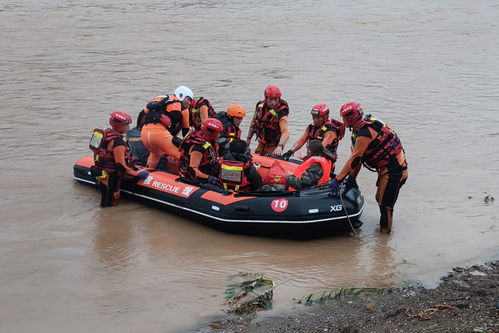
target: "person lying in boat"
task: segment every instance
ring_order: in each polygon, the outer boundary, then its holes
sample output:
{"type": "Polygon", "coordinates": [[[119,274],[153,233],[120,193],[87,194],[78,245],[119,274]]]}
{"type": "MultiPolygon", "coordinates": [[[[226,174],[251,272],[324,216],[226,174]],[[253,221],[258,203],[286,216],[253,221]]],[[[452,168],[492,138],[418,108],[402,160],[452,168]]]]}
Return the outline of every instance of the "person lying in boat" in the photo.
{"type": "Polygon", "coordinates": [[[110,114],[109,123],[111,127],[105,130],[95,129],[89,145],[94,154],[94,158],[95,166],[91,169],[98,182],[101,193],[101,207],[107,207],[116,205],[120,196],[120,181],[124,178],[138,177],[138,179],[144,179],[148,176],[148,171],[137,172],[132,168],[130,158],[131,158],[125,135],[128,130],[132,120],[131,116],[124,112],[119,111],[115,111],[110,114]]]}
{"type": "Polygon", "coordinates": [[[264,92],[264,100],[258,102],[256,106],[254,115],[251,121],[247,138],[248,147],[251,143],[251,139],[255,133],[258,140],[258,145],[255,151],[258,154],[268,154],[281,155],[285,145],[289,137],[289,133],[287,119],[288,121],[289,108],[287,102],[281,98],[281,91],[277,86],[269,85],[264,92]]]}
{"type": "Polygon", "coordinates": [[[300,190],[327,183],[331,179],[332,166],[334,157],[329,150],[325,148],[319,140],[310,140],[307,146],[307,154],[303,163],[298,166],[294,173],[290,173],[285,176],[287,185],[264,185],[260,191],[271,191],[300,190]]]}
{"type": "Polygon", "coordinates": [[[262,179],[252,162],[252,156],[247,150],[247,144],[244,140],[236,139],[230,143],[228,153],[222,156],[219,160],[219,182],[223,187],[226,190],[237,192],[256,192],[263,184],[262,179]]]}
{"type": "Polygon", "coordinates": [[[217,175],[218,163],[217,140],[223,129],[222,123],[218,120],[214,118],[207,118],[202,123],[200,130],[187,136],[180,146],[181,155],[180,159],[179,170],[181,176],[193,180],[213,184],[218,184],[218,179],[217,175]]]}
{"type": "Polygon", "coordinates": [[[216,118],[222,122],[224,129],[220,136],[218,140],[219,148],[219,155],[222,156],[228,152],[230,143],[237,139],[240,139],[241,133],[240,125],[246,115],[246,111],[241,105],[237,104],[230,104],[225,112],[220,112],[216,114],[216,118]]]}
{"type": "Polygon", "coordinates": [[[291,149],[284,154],[282,156],[287,160],[306,143],[312,140],[319,140],[325,148],[329,150],[334,158],[332,167],[333,173],[335,168],[334,164],[337,159],[337,148],[340,140],[344,137],[345,129],[345,125],[341,122],[333,119],[329,120],[329,107],[325,104],[317,104],[311,108],[312,123],[307,126],[303,135],[294,144],[291,149]]]}

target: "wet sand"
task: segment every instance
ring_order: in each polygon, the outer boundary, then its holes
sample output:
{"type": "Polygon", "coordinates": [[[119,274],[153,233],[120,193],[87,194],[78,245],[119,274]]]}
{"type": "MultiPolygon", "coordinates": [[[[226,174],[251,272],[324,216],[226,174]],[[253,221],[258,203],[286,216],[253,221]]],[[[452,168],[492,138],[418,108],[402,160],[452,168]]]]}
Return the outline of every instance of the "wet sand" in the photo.
{"type": "Polygon", "coordinates": [[[421,286],[409,286],[374,297],[361,297],[340,302],[331,301],[323,305],[305,308],[304,311],[277,317],[264,318],[263,320],[230,316],[215,319],[199,328],[199,332],[342,332],[495,332],[499,331],[499,260],[485,264],[462,268],[458,267],[441,279],[440,285],[434,289],[428,289],[421,286]]]}

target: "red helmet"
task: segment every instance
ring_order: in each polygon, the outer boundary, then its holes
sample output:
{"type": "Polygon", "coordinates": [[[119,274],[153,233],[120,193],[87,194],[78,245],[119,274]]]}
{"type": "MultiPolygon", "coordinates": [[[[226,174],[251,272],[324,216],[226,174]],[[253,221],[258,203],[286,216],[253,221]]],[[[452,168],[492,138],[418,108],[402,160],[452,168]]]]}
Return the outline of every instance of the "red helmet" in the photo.
{"type": "Polygon", "coordinates": [[[121,130],[124,125],[128,125],[132,123],[132,119],[130,115],[124,112],[120,111],[115,111],[110,114],[109,123],[113,129],[113,130],[117,131],[121,131],[121,130]]]}
{"type": "Polygon", "coordinates": [[[218,119],[214,118],[207,118],[202,122],[200,131],[205,137],[205,138],[214,140],[217,136],[219,133],[223,131],[223,125],[218,119]]]}
{"type": "Polygon", "coordinates": [[[329,117],[329,111],[330,111],[327,105],[325,104],[315,104],[311,110],[311,115],[314,116],[320,116],[323,118],[324,122],[327,122],[329,117]]]}
{"type": "Polygon", "coordinates": [[[343,105],[340,110],[340,114],[342,117],[346,126],[351,127],[360,119],[362,118],[363,114],[362,107],[359,103],[355,102],[350,102],[343,105]]]}
{"type": "Polygon", "coordinates": [[[268,85],[265,90],[264,93],[265,98],[279,98],[281,97],[281,93],[280,89],[276,86],[272,85],[268,85]]]}

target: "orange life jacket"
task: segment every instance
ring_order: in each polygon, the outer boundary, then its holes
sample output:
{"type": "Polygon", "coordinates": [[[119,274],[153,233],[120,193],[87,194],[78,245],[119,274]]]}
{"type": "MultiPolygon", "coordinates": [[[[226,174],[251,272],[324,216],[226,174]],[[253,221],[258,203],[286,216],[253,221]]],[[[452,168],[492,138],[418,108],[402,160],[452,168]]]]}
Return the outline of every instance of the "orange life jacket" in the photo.
{"type": "Polygon", "coordinates": [[[217,163],[218,155],[216,150],[211,143],[204,138],[202,136],[198,131],[192,135],[188,135],[184,140],[180,146],[180,151],[181,155],[179,165],[179,170],[180,174],[184,177],[193,178],[193,175],[189,172],[190,154],[191,147],[194,145],[201,145],[203,148],[203,155],[199,166],[199,170],[204,173],[209,175],[214,173],[217,163]]]}
{"type": "Polygon", "coordinates": [[[321,126],[317,127],[310,123],[307,128],[307,140],[310,141],[315,139],[321,141],[322,141],[326,132],[331,131],[336,134],[336,139],[332,141],[330,145],[324,147],[330,151],[334,158],[334,163],[337,159],[337,149],[339,142],[339,140],[343,137],[344,133],[344,126],[343,129],[343,134],[341,131],[342,127],[340,126],[338,121],[334,120],[333,121],[329,121],[325,123],[321,126]]]}
{"type": "Polygon", "coordinates": [[[254,129],[257,136],[260,142],[264,144],[278,144],[281,136],[281,132],[279,124],[279,113],[284,110],[288,110],[289,108],[287,102],[281,99],[277,107],[273,109],[269,109],[264,100],[257,104],[254,125],[254,129]]]}
{"type": "Polygon", "coordinates": [[[388,165],[403,149],[401,142],[397,135],[389,126],[369,115],[367,115],[362,122],[361,126],[355,129],[352,134],[352,143],[354,144],[358,133],[362,128],[366,126],[375,130],[377,135],[371,142],[362,156],[362,161],[367,168],[371,170],[378,170],[388,165]]]}
{"type": "Polygon", "coordinates": [[[201,118],[199,109],[205,104],[208,108],[208,118],[215,118],[215,113],[214,109],[209,101],[203,97],[197,97],[190,103],[189,110],[189,115],[190,119],[189,120],[190,126],[194,127],[197,130],[199,130],[201,126],[201,118]]]}
{"type": "Polygon", "coordinates": [[[182,123],[177,120],[182,116],[173,117],[171,114],[179,111],[168,111],[168,105],[175,103],[180,103],[177,97],[173,96],[166,96],[155,98],[150,100],[146,106],[139,115],[137,122],[137,126],[140,130],[145,124],[156,124],[160,123],[164,125],[171,133],[176,132],[177,134],[180,129],[182,123]],[[169,119],[165,119],[166,116],[169,119]]]}
{"type": "Polygon", "coordinates": [[[113,152],[109,150],[109,144],[116,138],[122,138],[125,143],[126,152],[125,159],[126,161],[130,161],[130,155],[125,136],[121,133],[110,129],[103,130],[99,129],[94,129],[92,137],[90,142],[89,147],[94,153],[94,160],[95,166],[104,171],[110,173],[118,171],[114,157],[113,152]]]}
{"type": "Polygon", "coordinates": [[[298,166],[294,173],[297,178],[300,178],[303,173],[314,163],[320,163],[323,171],[323,175],[318,181],[318,185],[328,182],[330,178],[330,174],[332,166],[332,162],[329,160],[321,156],[311,156],[306,160],[298,166]]]}

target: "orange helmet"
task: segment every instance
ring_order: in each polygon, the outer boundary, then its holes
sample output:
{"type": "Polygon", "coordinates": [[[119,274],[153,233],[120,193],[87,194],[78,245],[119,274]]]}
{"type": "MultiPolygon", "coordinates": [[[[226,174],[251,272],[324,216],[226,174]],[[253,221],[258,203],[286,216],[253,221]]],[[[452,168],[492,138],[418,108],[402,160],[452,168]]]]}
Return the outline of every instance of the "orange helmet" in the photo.
{"type": "Polygon", "coordinates": [[[273,85],[268,85],[265,90],[264,93],[265,98],[280,98],[281,96],[281,92],[279,88],[277,86],[273,85]]]}
{"type": "Polygon", "coordinates": [[[238,104],[232,104],[228,106],[227,111],[227,115],[231,117],[245,118],[246,114],[245,108],[238,104]]]}

